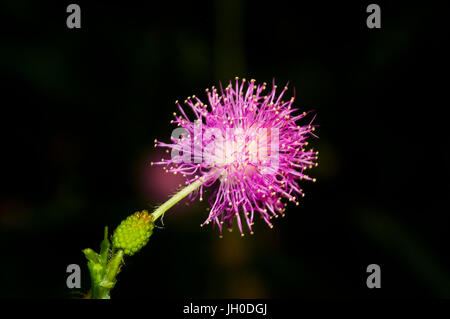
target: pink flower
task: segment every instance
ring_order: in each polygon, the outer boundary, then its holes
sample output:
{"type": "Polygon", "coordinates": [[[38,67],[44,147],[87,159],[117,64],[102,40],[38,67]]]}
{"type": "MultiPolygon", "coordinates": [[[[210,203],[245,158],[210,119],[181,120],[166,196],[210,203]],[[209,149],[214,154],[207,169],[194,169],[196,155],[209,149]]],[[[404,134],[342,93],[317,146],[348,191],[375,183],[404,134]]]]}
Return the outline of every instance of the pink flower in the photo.
{"type": "Polygon", "coordinates": [[[283,201],[283,197],[298,204],[298,196],[305,196],[297,181],[302,179],[316,181],[304,173],[308,169],[317,165],[318,152],[306,148],[308,144],[307,139],[315,129],[312,121],[302,126],[295,123],[310,112],[295,114],[298,109],[292,108],[294,97],[286,101],[282,100],[287,88],[276,94],[277,86],[273,84],[271,91],[265,96],[266,83],[257,86],[252,79],[245,90],[245,78],[240,83],[237,77],[234,85],[230,84],[224,89],[220,87],[220,96],[215,87],[206,90],[209,102],[205,104],[196,96],[188,97],[185,102],[191,109],[195,118],[192,122],[177,101],[181,116],[174,113],[174,122],[180,127],[172,133],[171,144],[155,141],[155,146],[165,147],[172,157],[151,164],[162,165],[167,172],[184,175],[187,185],[200,178],[205,182],[191,195],[194,200],[198,195],[202,201],[204,189],[211,187],[213,191],[209,199],[211,207],[208,216],[202,226],[211,222],[218,227],[221,235],[223,224],[231,231],[234,218],[243,237],[243,223],[249,228],[251,235],[255,216],[259,216],[272,228],[271,218],[284,215],[286,205],[283,201]]]}

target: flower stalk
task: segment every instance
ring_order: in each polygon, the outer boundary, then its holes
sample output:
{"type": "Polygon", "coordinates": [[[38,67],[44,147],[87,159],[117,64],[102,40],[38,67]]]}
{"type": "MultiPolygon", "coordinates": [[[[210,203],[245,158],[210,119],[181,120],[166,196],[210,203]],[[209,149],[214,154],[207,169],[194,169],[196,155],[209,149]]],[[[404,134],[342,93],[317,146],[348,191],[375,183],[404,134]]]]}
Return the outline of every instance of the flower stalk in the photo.
{"type": "Polygon", "coordinates": [[[160,217],[169,209],[175,205],[178,202],[189,194],[197,189],[204,183],[203,179],[198,179],[187,186],[178,192],[172,197],[156,209],[151,215],[151,216],[154,222],[155,221],[160,217]]]}

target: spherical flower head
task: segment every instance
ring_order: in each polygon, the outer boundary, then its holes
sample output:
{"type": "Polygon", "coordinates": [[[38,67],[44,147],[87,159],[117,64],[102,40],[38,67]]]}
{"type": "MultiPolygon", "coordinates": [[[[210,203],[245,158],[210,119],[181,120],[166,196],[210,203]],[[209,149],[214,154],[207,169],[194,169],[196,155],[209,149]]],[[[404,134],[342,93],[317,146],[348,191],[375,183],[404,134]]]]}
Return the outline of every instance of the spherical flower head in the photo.
{"type": "Polygon", "coordinates": [[[213,191],[209,199],[210,207],[209,214],[202,226],[211,222],[218,227],[221,235],[224,224],[231,232],[234,219],[243,237],[243,224],[247,225],[252,235],[255,216],[259,216],[272,228],[271,218],[284,215],[286,204],[283,199],[299,204],[298,197],[305,196],[297,181],[301,180],[316,180],[306,175],[306,170],[317,165],[318,152],[306,148],[308,144],[307,139],[314,132],[313,118],[306,125],[298,125],[297,121],[307,116],[309,112],[298,113],[298,109],[292,108],[294,97],[284,101],[285,87],[277,94],[277,86],[273,84],[272,89],[265,95],[266,83],[257,86],[254,79],[248,82],[236,78],[235,84],[230,83],[224,90],[221,85],[220,95],[215,87],[206,90],[209,103],[204,103],[196,96],[189,97],[184,101],[195,117],[191,121],[177,100],[181,115],[174,114],[173,122],[179,126],[172,135],[172,143],[166,143],[155,140],[155,146],[167,148],[166,152],[172,157],[151,164],[162,165],[166,172],[185,176],[187,185],[201,178],[204,182],[196,192],[192,194],[192,200],[198,196],[202,201],[204,188],[212,187],[213,191]]]}
{"type": "Polygon", "coordinates": [[[152,219],[148,211],[144,210],[140,212],[137,212],[123,220],[116,229],[113,235],[113,247],[119,249],[123,249],[126,255],[133,255],[146,245],[152,233],[154,226],[152,219]]]}

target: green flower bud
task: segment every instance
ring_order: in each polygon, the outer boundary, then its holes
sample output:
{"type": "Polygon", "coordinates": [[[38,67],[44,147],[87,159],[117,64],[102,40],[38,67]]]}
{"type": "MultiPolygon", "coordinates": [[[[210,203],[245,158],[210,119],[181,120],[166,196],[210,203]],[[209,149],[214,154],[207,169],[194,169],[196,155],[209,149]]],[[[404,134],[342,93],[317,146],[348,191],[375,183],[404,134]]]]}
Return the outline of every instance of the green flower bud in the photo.
{"type": "Polygon", "coordinates": [[[137,252],[146,245],[153,231],[154,224],[151,216],[146,209],[141,212],[137,212],[123,220],[116,229],[113,235],[113,247],[123,250],[125,254],[131,256],[137,252]]]}

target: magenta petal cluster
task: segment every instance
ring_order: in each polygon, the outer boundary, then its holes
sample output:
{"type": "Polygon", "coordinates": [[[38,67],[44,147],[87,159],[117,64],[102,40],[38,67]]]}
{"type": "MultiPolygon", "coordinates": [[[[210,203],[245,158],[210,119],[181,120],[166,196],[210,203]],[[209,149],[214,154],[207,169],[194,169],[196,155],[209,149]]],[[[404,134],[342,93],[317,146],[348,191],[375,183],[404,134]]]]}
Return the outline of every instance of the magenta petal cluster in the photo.
{"type": "Polygon", "coordinates": [[[259,216],[272,228],[271,218],[284,215],[286,203],[282,202],[284,198],[298,204],[298,197],[305,196],[298,183],[299,180],[316,180],[306,175],[306,170],[317,165],[318,152],[307,148],[309,135],[314,135],[315,125],[312,124],[314,117],[302,126],[296,122],[306,116],[311,112],[300,112],[293,107],[294,97],[287,100],[283,99],[288,87],[284,87],[277,95],[277,87],[274,83],[271,90],[266,93],[266,83],[259,85],[253,80],[249,81],[236,79],[234,83],[230,82],[226,89],[220,88],[220,95],[215,87],[206,90],[209,103],[204,103],[196,96],[188,97],[185,103],[191,110],[191,120],[177,101],[181,115],[174,114],[173,123],[177,124],[183,135],[172,137],[171,143],[156,141],[155,146],[166,148],[171,157],[151,164],[162,165],[167,172],[184,176],[187,185],[201,178],[203,183],[192,196],[202,199],[205,188],[211,188],[212,192],[209,198],[210,207],[208,216],[202,225],[212,223],[218,227],[221,235],[224,225],[231,231],[235,220],[241,235],[244,235],[243,227],[245,223],[252,235],[255,217],[259,216]]]}

